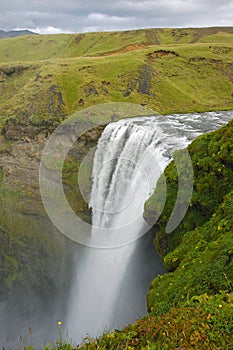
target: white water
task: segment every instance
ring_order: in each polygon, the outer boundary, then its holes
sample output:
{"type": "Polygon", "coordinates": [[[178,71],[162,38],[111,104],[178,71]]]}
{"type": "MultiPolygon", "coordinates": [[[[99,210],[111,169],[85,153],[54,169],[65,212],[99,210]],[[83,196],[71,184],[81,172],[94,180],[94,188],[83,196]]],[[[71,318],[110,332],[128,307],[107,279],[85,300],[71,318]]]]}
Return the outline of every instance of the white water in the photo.
{"type": "Polygon", "coordinates": [[[117,328],[136,319],[146,313],[145,295],[151,279],[157,274],[164,272],[157,254],[148,248],[147,237],[139,239],[149,228],[142,218],[143,206],[145,201],[153,190],[159,176],[171,159],[174,150],[183,148],[199,134],[216,129],[232,117],[232,112],[210,112],[212,113],[150,117],[129,119],[110,124],[106,127],[98,143],[93,166],[93,183],[90,204],[93,214],[93,223],[92,236],[101,235],[103,246],[111,249],[98,249],[83,247],[83,251],[77,262],[77,273],[76,280],[72,289],[70,308],[67,323],[69,334],[75,341],[80,342],[86,334],[93,336],[100,334],[105,329],[117,328]]]}

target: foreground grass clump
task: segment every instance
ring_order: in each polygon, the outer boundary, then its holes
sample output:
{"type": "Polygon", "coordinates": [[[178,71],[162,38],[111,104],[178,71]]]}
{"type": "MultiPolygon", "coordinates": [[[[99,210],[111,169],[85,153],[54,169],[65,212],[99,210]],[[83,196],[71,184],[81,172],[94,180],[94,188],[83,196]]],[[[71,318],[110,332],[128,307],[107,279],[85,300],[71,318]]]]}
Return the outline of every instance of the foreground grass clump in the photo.
{"type": "Polygon", "coordinates": [[[164,315],[155,317],[151,316],[138,321],[133,325],[126,328],[121,332],[115,331],[102,337],[99,340],[87,342],[79,349],[154,349],[158,350],[169,349],[169,350],[176,349],[216,349],[220,348],[225,349],[232,344],[233,320],[233,309],[230,303],[230,296],[224,296],[210,297],[204,295],[190,301],[189,305],[178,308],[174,308],[168,313],[164,315]]]}
{"type": "Polygon", "coordinates": [[[116,330],[105,334],[97,339],[86,338],[81,346],[74,347],[70,344],[65,344],[58,341],[54,346],[45,348],[44,350],[49,349],[56,350],[88,350],[100,349],[103,350],[131,350],[135,349],[150,350],[184,350],[189,349],[206,350],[211,349],[215,350],[220,349],[226,349],[232,345],[233,337],[233,294],[221,293],[215,296],[208,296],[206,293],[198,297],[194,297],[179,308],[173,308],[166,314],[159,316],[149,316],[137,321],[136,323],[127,327],[123,331],[116,330]]]}

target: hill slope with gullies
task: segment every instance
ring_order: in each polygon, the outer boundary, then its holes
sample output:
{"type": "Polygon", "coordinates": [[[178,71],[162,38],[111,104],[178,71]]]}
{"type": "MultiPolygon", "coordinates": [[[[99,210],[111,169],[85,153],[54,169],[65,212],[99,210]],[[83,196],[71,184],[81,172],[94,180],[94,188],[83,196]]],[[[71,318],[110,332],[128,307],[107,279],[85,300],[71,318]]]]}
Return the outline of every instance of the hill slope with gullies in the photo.
{"type": "Polygon", "coordinates": [[[183,29],[150,29],[122,32],[49,35],[30,35],[12,39],[5,39],[0,41],[0,124],[5,124],[9,118],[21,118],[28,124],[39,124],[42,120],[52,123],[73,113],[98,103],[111,102],[129,102],[141,104],[153,109],[160,113],[167,113],[233,109],[233,28],[229,27],[223,28],[183,29]]]}

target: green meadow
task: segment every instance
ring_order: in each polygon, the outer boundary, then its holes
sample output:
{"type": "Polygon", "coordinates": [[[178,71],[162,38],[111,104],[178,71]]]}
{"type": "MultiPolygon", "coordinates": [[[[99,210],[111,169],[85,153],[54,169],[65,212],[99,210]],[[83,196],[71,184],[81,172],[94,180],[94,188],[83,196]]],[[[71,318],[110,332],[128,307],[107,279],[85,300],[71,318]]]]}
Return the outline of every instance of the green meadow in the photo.
{"type": "Polygon", "coordinates": [[[0,40],[0,117],[2,126],[8,118],[22,116],[30,121],[38,123],[43,120],[64,118],[75,112],[100,103],[115,102],[127,102],[145,105],[159,113],[193,112],[210,110],[233,109],[232,85],[233,77],[233,28],[207,28],[205,29],[151,29],[134,31],[110,33],[96,33],[60,35],[24,36],[17,38],[0,40]]]}

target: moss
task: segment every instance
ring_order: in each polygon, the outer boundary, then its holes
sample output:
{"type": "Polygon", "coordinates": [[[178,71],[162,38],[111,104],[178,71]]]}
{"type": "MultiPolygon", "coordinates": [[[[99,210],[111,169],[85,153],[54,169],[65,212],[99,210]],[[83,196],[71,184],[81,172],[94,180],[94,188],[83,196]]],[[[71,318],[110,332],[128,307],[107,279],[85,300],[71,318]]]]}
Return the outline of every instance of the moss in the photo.
{"type": "MultiPolygon", "coordinates": [[[[226,348],[232,345],[232,321],[233,317],[231,300],[233,299],[231,295],[223,293],[213,297],[204,294],[189,301],[186,305],[179,308],[172,308],[170,312],[166,313],[161,316],[149,316],[140,320],[121,331],[117,330],[105,334],[98,339],[91,339],[87,337],[81,346],[76,349],[113,349],[120,349],[124,350],[128,349],[159,350],[196,349],[201,350],[226,348]]],[[[71,349],[69,344],[59,344],[51,349],[57,348],[65,350],[71,349]]]]}
{"type": "MultiPolygon", "coordinates": [[[[183,236],[186,232],[201,226],[210,219],[223,201],[224,197],[229,193],[232,188],[233,179],[232,170],[233,142],[232,144],[233,121],[229,121],[228,125],[215,132],[203,135],[194,140],[188,148],[192,161],[194,176],[194,184],[193,193],[189,208],[183,221],[171,234],[165,234],[166,225],[175,203],[178,186],[178,176],[174,162],[170,163],[165,170],[165,175],[167,183],[167,198],[165,207],[163,212],[155,227],[157,233],[156,242],[156,247],[163,256],[175,248],[180,242],[183,236]],[[162,240],[167,242],[166,246],[159,245],[162,240]]],[[[156,189],[154,193],[145,204],[144,218],[150,222],[153,211],[156,211],[160,201],[160,187],[164,185],[162,177],[158,182],[156,189]]]]}
{"type": "MultiPolygon", "coordinates": [[[[189,209],[181,224],[170,234],[166,234],[165,230],[167,221],[174,205],[177,191],[177,173],[173,162],[164,170],[167,182],[167,201],[164,211],[155,226],[156,237],[155,244],[163,258],[165,267],[169,273],[154,280],[148,295],[148,305],[152,314],[160,314],[169,311],[172,307],[181,305],[191,297],[205,293],[213,295],[218,293],[222,290],[231,292],[233,287],[232,273],[233,269],[232,260],[233,239],[232,235],[233,229],[233,190],[232,157],[233,145],[232,141],[233,121],[230,121],[227,125],[216,131],[199,137],[188,147],[192,161],[194,174],[194,190],[189,209]]],[[[150,220],[159,204],[160,181],[154,193],[145,205],[144,217],[150,220]]]]}

